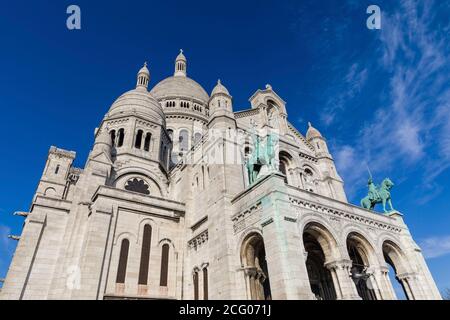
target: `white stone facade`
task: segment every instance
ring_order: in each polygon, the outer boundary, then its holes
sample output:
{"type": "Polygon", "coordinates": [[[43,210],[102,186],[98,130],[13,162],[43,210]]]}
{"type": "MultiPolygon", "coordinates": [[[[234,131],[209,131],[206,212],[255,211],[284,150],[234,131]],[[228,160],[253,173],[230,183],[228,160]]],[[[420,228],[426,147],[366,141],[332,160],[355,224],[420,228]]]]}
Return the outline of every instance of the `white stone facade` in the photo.
{"type": "Polygon", "coordinates": [[[157,84],[149,92],[150,73],[145,65],[139,72],[136,88],[119,97],[107,113],[95,133],[95,142],[83,170],[73,167],[75,153],[52,147],[0,295],[1,299],[390,299],[397,299],[388,275],[388,262],[392,265],[409,299],[441,299],[420,249],[414,241],[400,213],[376,214],[348,203],[341,178],[338,174],[324,138],[311,125],[305,137],[288,121],[286,105],[269,84],[250,98],[251,109],[233,113],[232,97],[220,81],[209,96],[201,86],[187,76],[187,60],[182,51],[176,59],[174,75],[157,84]],[[258,133],[277,132],[279,140],[276,154],[278,170],[261,176],[251,185],[244,160],[253,152],[251,137],[252,128],[260,129],[258,133]]]}

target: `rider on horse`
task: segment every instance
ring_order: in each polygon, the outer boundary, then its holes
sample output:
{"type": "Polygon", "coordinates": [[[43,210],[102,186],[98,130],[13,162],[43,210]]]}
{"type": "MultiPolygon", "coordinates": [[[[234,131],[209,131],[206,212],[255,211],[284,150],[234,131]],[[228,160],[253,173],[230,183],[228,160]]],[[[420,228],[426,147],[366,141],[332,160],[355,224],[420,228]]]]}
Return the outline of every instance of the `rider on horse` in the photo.
{"type": "Polygon", "coordinates": [[[374,184],[372,178],[370,177],[368,181],[368,189],[369,189],[368,193],[369,199],[373,202],[374,202],[380,199],[380,197],[377,186],[374,184]]]}

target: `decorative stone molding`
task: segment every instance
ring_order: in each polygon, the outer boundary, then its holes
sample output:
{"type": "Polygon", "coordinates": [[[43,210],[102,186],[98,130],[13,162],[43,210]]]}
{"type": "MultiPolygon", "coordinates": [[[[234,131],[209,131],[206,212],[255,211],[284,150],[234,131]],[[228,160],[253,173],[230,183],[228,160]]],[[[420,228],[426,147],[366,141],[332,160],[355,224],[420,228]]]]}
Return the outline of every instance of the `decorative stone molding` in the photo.
{"type": "Polygon", "coordinates": [[[400,281],[407,280],[416,279],[418,275],[415,272],[412,272],[408,273],[398,274],[397,277],[400,281]]]}
{"type": "Polygon", "coordinates": [[[286,216],[284,216],[284,220],[290,222],[296,223],[297,221],[297,219],[292,217],[286,216]]]}
{"type": "Polygon", "coordinates": [[[299,153],[298,151],[299,156],[302,158],[312,162],[317,163],[318,161],[318,159],[310,155],[304,153],[300,151],[299,153]]]}
{"type": "Polygon", "coordinates": [[[273,218],[270,218],[262,223],[261,224],[262,227],[264,227],[274,222],[273,218]]]}
{"type": "Polygon", "coordinates": [[[237,112],[234,113],[236,119],[248,117],[258,115],[259,113],[259,109],[248,109],[250,110],[245,110],[237,112]]]}
{"type": "Polygon", "coordinates": [[[76,155],[77,154],[73,151],[69,151],[57,148],[58,147],[52,146],[51,145],[49,152],[49,154],[52,154],[57,156],[63,158],[75,159],[76,155]]]}
{"type": "Polygon", "coordinates": [[[233,226],[235,233],[236,233],[244,229],[248,226],[253,224],[258,221],[261,217],[257,214],[261,209],[261,202],[258,202],[253,205],[247,209],[240,212],[236,214],[231,218],[234,224],[233,226]]]}
{"type": "Polygon", "coordinates": [[[138,119],[137,118],[136,123],[137,125],[153,129],[155,129],[159,127],[147,121],[142,120],[138,119]]]}
{"type": "Polygon", "coordinates": [[[373,219],[366,217],[342,211],[322,205],[322,204],[315,203],[302,199],[291,196],[289,196],[289,201],[294,205],[301,207],[305,209],[313,210],[319,212],[341,218],[345,218],[352,221],[356,221],[367,225],[375,227],[379,229],[393,231],[399,233],[403,230],[399,227],[373,219]]]}
{"type": "Polygon", "coordinates": [[[315,152],[315,150],[313,146],[306,140],[290,122],[287,122],[289,130],[307,146],[311,151],[315,152]]]}
{"type": "Polygon", "coordinates": [[[111,120],[107,122],[107,126],[111,127],[112,126],[121,125],[127,123],[129,120],[129,118],[121,118],[123,119],[119,119],[111,120]]]}
{"type": "Polygon", "coordinates": [[[352,261],[347,259],[341,259],[343,260],[338,260],[327,262],[326,262],[324,266],[328,269],[330,270],[333,269],[339,269],[348,271],[350,276],[350,270],[352,266],[352,261]]]}
{"type": "Polygon", "coordinates": [[[208,242],[209,237],[208,233],[208,229],[205,230],[190,240],[188,242],[188,246],[189,248],[194,250],[197,251],[199,247],[208,242]]]}

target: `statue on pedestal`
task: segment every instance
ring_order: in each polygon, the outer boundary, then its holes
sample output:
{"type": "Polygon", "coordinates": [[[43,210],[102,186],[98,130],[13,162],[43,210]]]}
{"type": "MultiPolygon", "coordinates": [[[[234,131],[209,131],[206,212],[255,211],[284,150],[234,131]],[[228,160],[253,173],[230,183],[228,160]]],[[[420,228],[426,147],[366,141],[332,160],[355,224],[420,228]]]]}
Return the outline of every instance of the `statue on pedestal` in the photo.
{"type": "Polygon", "coordinates": [[[253,143],[253,148],[252,152],[246,160],[245,164],[247,169],[249,180],[250,185],[254,183],[257,179],[261,177],[278,171],[276,159],[276,147],[278,142],[278,138],[276,134],[268,132],[266,136],[262,138],[257,134],[256,129],[256,125],[253,121],[252,126],[251,135],[253,143]]]}
{"type": "Polygon", "coordinates": [[[373,182],[372,177],[370,177],[368,181],[368,187],[369,191],[367,196],[361,200],[361,206],[366,209],[374,210],[376,204],[383,204],[383,211],[387,213],[386,207],[386,203],[388,203],[390,207],[391,211],[395,211],[392,204],[390,191],[395,184],[388,178],[384,179],[380,187],[377,187],[373,182]]]}

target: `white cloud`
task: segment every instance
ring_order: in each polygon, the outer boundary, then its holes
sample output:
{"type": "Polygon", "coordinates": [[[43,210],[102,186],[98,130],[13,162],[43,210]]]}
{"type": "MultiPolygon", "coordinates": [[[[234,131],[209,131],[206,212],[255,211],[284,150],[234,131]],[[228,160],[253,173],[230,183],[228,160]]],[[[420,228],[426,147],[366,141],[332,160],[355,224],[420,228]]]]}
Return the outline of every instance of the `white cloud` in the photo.
{"type": "MultiPolygon", "coordinates": [[[[362,162],[366,161],[374,172],[388,172],[399,167],[408,168],[415,168],[419,165],[423,165],[423,173],[424,187],[432,185],[435,178],[450,167],[450,66],[446,60],[450,53],[450,41],[446,42],[444,30],[450,30],[449,27],[437,28],[433,23],[436,12],[435,1],[401,0],[399,10],[393,13],[383,12],[383,26],[380,32],[381,53],[378,68],[388,75],[388,99],[386,105],[375,107],[373,117],[366,122],[360,131],[356,133],[355,143],[352,152],[358,155],[362,162]]],[[[344,98],[342,105],[351,103],[352,93],[360,90],[365,83],[364,76],[360,76],[359,84],[348,85],[349,96],[342,95],[337,98],[344,98]]],[[[344,162],[336,164],[348,185],[347,179],[352,183],[355,170],[347,170],[348,166],[344,162]]],[[[351,79],[357,79],[358,68],[354,63],[349,69],[345,82],[352,83],[351,79]]],[[[341,157],[349,159],[349,146],[337,147],[337,153],[342,152],[341,157]]],[[[332,123],[334,119],[327,106],[323,120],[326,124],[332,123]]],[[[422,197],[420,202],[432,200],[432,197],[422,197]]]]}
{"type": "Polygon", "coordinates": [[[321,115],[321,120],[324,125],[329,126],[334,122],[338,112],[343,110],[348,103],[360,92],[366,83],[368,79],[368,72],[367,68],[363,68],[357,63],[353,63],[349,68],[344,76],[344,80],[338,88],[339,94],[333,96],[327,101],[326,106],[321,115]]]}
{"type": "Polygon", "coordinates": [[[423,251],[425,258],[429,258],[428,259],[440,257],[445,255],[450,254],[450,236],[444,236],[440,237],[432,237],[425,239],[419,243],[423,251]]]}

